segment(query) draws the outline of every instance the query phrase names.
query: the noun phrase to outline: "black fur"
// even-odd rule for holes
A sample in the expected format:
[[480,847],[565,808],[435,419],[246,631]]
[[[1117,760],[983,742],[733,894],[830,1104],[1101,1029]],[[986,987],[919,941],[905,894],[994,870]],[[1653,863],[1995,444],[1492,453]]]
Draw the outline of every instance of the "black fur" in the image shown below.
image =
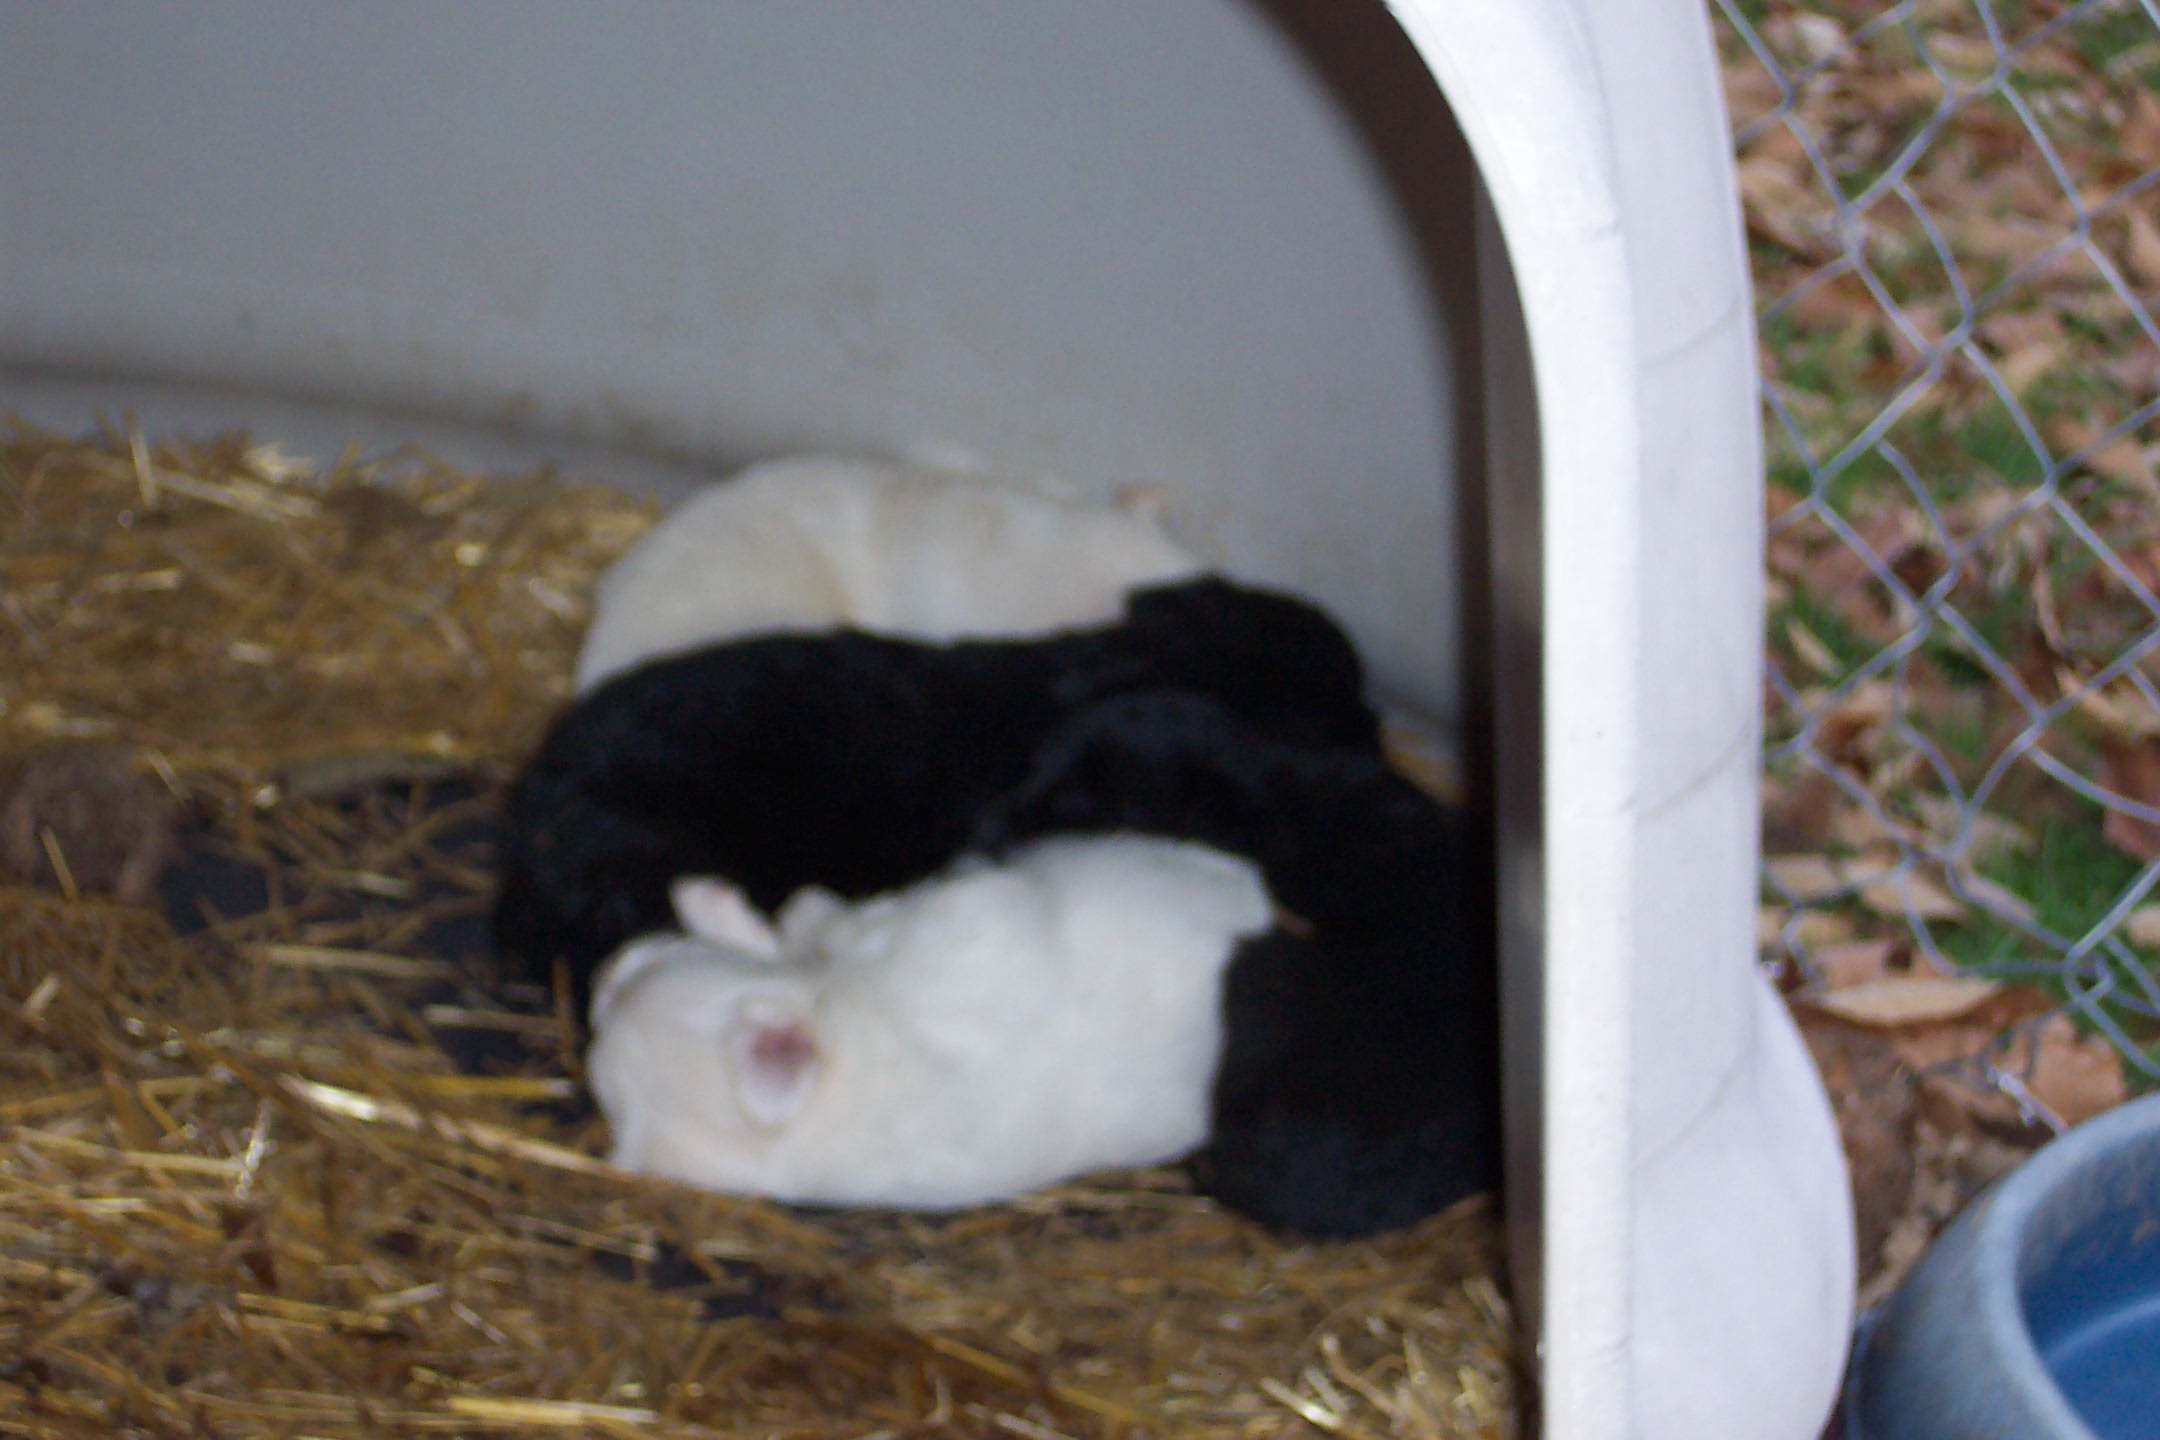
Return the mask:
[[1043,745],[1034,776],[990,809],[974,839],[988,851],[1043,833],[1127,830],[1197,840],[1256,861],[1278,903],[1298,918],[1239,949],[1225,981],[1226,1047],[1214,1085],[1212,1143],[1194,1162],[1204,1189],[1272,1225],[1318,1235],[1360,1234],[1408,1223],[1498,1181],[1497,975],[1465,886],[1475,874],[1464,817],[1398,778],[1370,748],[1315,745],[1266,734],[1208,696],[1164,689],[1111,697],[1077,714]]
[[931,645],[851,633],[747,639],[651,663],[605,684],[564,714],[510,791],[505,808],[494,932],[504,954],[542,968],[563,957],[582,1008],[593,970],[625,940],[674,923],[666,887],[679,874],[724,875],[768,911],[811,882],[857,898],[931,875],[961,851],[982,812],[1029,775],[1045,736],[1104,697],[1165,686],[1208,696],[1257,734],[1292,742],[1375,752],[1377,731],[1353,646],[1322,613],[1292,598],[1209,579],[1136,592],[1121,624],[1039,640]]

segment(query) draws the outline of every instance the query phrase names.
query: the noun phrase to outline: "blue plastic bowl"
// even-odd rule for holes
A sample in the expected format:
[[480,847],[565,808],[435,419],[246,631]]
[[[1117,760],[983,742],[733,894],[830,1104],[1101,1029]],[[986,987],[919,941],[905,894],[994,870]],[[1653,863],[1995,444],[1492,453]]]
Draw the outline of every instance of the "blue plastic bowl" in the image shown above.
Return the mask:
[[2160,1094],[2117,1108],[2054,1141],[1976,1200],[1952,1225],[1860,1336],[1846,1382],[1846,1433],[1854,1440],[2012,1440],[2123,1440],[2160,1436]]

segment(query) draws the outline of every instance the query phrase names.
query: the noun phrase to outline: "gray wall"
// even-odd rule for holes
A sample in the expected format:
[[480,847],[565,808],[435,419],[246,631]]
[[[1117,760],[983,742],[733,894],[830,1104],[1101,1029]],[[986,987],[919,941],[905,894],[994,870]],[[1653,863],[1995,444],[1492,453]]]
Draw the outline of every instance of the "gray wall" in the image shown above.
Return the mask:
[[389,0],[342,6],[238,0],[184,6],[0,2],[0,365],[19,372],[0,400],[75,407],[24,376],[210,384],[264,399],[318,400],[666,455],[711,470],[802,447],[903,455],[1062,476],[1094,491],[1148,483],[1171,496],[1174,528],[1211,560],[1319,595],[1353,623],[1387,687],[1450,719],[1458,709],[1454,540],[1456,369],[1441,291],[1468,271],[1466,165],[1436,94],[1378,6],[1226,0],[812,0],[614,4]]

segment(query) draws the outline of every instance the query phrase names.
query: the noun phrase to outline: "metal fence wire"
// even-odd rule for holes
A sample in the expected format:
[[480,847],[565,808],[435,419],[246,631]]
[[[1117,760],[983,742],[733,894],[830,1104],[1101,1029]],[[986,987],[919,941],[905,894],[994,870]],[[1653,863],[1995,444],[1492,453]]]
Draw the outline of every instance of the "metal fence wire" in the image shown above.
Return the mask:
[[[1899,975],[2006,977],[2046,991],[2081,1032],[2113,1043],[2134,1086],[2160,1072],[2160,487],[2160,0],[1715,1],[1758,295],[1769,473],[1764,956],[1814,991]],[[2039,1121],[2062,1121],[2028,1084],[2043,1016],[2027,1016],[1975,1061]]]

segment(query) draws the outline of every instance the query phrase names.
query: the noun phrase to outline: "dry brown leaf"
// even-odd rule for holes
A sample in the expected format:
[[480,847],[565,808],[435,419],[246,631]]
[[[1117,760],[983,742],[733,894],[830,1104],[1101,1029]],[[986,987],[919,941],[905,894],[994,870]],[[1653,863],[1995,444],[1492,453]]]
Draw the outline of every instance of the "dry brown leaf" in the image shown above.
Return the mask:
[[2160,229],[2144,211],[2133,205],[2127,212],[2127,231],[2124,253],[2125,262],[2132,276],[2147,290],[2160,289]]
[[1855,933],[1851,920],[1832,912],[1811,909],[1803,912],[1794,928],[1794,938],[1800,944],[1811,949],[1847,942],[1852,939]]
[[1834,57],[1846,45],[1846,31],[1838,21],[1827,15],[1803,12],[1791,15],[1790,35],[1798,44],[1808,63],[1820,64]]
[[2100,444],[2101,428],[2089,421],[2066,418],[2053,422],[2047,430],[2049,440],[2066,452],[2092,450],[2081,457],[2080,464],[2094,473],[2148,495],[2160,495],[2160,475],[2133,436],[2123,434]]
[[1825,643],[1797,619],[1788,619],[1786,626],[1787,638],[1797,656],[1820,676],[1834,678],[1844,672],[1845,667]]
[[[1970,815],[1970,827],[1963,853],[1966,860],[1981,863],[2010,854],[2023,853],[2032,848],[2032,835],[2020,825],[1984,811],[1973,811]],[[1956,838],[1966,819],[1968,807],[1941,795],[1919,794],[1909,801],[1925,828],[1928,843],[1938,849],[1949,846]]]
[[[1850,942],[1855,934],[1852,922],[1843,916],[1829,911],[1802,909],[1792,924],[1792,940],[1811,953],[1818,949]],[[1794,912],[1776,906],[1762,906],[1757,911],[1757,931],[1759,943],[1766,947],[1780,943],[1788,917]]]
[[1809,957],[1831,991],[1847,990],[1888,978],[1888,965],[1896,949],[1896,943],[1888,939],[1874,939],[1824,947],[1813,951]]
[[2042,309],[2004,311],[1990,316],[1978,327],[1982,336],[2005,354],[2034,345],[2061,345],[2068,337],[2059,317],[2051,311]]
[[1899,869],[1896,855],[1841,859],[1820,855],[1791,855],[1769,858],[1765,867],[1772,882],[1791,898],[1805,903],[1855,891],[1863,906],[1884,917],[1957,922],[1966,916],[1965,906],[1936,881],[1910,868]]
[[[1862,904],[1879,915],[1890,917],[1912,916],[1921,920],[1960,921],[1966,916],[1966,907],[1938,883],[1910,869],[1900,874],[1894,873],[1859,884],[1858,893]],[[1846,862],[1844,872],[1848,883],[1858,882],[1860,873],[1879,874],[1879,870],[1866,862]]]
[[1808,901],[1820,899],[1842,890],[1846,884],[1837,861],[1823,855],[1796,855],[1775,857],[1766,862],[1766,868],[1773,882],[1785,892],[1797,900]]
[[1886,1029],[1933,1024],[1968,1017],[2003,990],[2000,982],[1974,977],[1921,976],[1883,979],[1813,997],[1807,1003],[1859,1025]]
[[2133,743],[2160,735],[2160,716],[2133,685],[2095,686],[2065,667],[2057,666],[2057,680],[2065,693],[2071,695],[2078,710],[2116,740]]
[[2124,435],[2110,440],[2085,457],[2084,462],[2088,468],[2120,484],[2141,490],[2148,495],[2160,493],[2160,479],[2151,460],[2132,436]]
[[2006,220],[1976,214],[1958,218],[1949,228],[1954,249],[1961,254],[1980,260],[2019,264],[2041,251],[2057,237],[2053,228],[2020,218]]
[[2013,394],[2022,396],[2037,381],[2056,369],[2064,357],[2064,347],[2054,344],[2041,343],[2024,346],[2013,351],[1998,362],[1997,369],[2004,383]]
[[1948,70],[1963,79],[1976,81],[1991,75],[2003,58],[1996,45],[1983,35],[1965,35],[1939,29],[1926,35],[1926,44],[1930,54]]
[[2037,1059],[2024,1082],[2031,1094],[2067,1124],[2074,1125],[2123,1103],[2127,1094],[2120,1053],[2102,1037],[2081,1035],[2067,1015],[2057,1014],[2042,1022],[2036,1032],[2017,1036],[2001,1063],[2014,1074],[2021,1071],[2037,1050]]
[[1890,1032],[1891,1041],[1905,1063],[1917,1069],[1962,1064],[1982,1055],[2003,1033],[2024,1022],[2037,1019],[2057,1009],[2059,1002],[2045,991],[2028,984],[2000,984],[1996,992],[1973,1011],[1952,1021],[1915,1025]]
[[1981,1054],[1996,1037],[1996,1027],[1969,1016],[1970,1023],[1939,1023],[1920,1025],[1895,1033],[1892,1042],[1901,1060],[1916,1070],[1966,1062]]
[[1896,710],[1896,694],[1886,681],[1870,680],[1859,685],[1837,702],[1824,708],[1817,717],[1818,746],[1842,747],[1851,743],[1866,731],[1888,719]]
[[1821,240],[1811,233],[1802,218],[1823,208],[1785,165],[1766,157],[1755,157],[1738,164],[1737,173],[1748,225],[1763,238],[1801,255],[1810,255],[1823,248]]
[[[1841,332],[1849,338],[1859,338],[1881,334],[1886,327],[1884,312],[1876,299],[1855,276],[1839,275],[1812,285],[1793,298],[1786,308],[1791,319],[1811,329]],[[1835,412],[1835,403],[1826,394],[1817,400],[1824,415]]]
[[1895,843],[1905,838],[1874,809],[1860,806],[1849,806],[1835,813],[1830,826],[1830,837],[1846,848],[1864,850],[1886,843]]
[[2140,87],[2133,96],[2127,120],[2117,133],[2125,155],[2145,169],[2160,168],[2160,102],[2150,90]]
[[[2160,742],[2145,740],[2133,745],[2116,742],[2101,743],[2101,783],[2124,798],[2146,805],[2160,805]],[[2160,857],[2160,825],[2111,809],[2103,823],[2103,838],[2129,855],[2146,862]]]

